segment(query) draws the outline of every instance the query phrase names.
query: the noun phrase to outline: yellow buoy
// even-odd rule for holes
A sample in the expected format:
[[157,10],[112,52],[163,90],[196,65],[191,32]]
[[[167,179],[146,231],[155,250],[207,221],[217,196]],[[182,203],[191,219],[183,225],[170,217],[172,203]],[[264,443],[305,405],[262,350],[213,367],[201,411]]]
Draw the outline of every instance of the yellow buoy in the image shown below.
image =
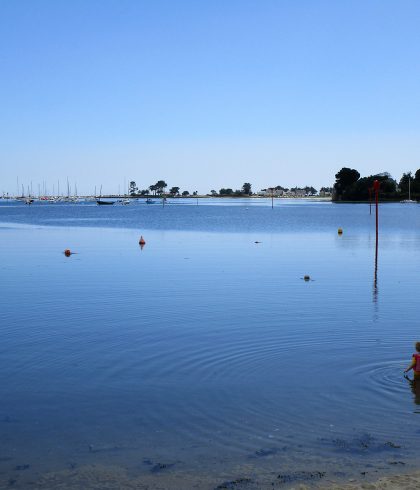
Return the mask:
[[342,228],[338,228],[338,233],[339,235],[343,234],[343,232]]

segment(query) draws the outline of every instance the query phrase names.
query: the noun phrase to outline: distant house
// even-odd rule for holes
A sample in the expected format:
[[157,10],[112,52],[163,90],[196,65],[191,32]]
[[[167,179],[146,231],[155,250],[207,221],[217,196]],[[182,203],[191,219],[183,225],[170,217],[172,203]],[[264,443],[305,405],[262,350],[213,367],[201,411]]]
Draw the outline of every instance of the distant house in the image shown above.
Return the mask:
[[266,188],[268,189],[263,189],[259,192],[258,193],[259,196],[268,197],[273,197],[271,196],[278,197],[283,197],[284,193],[284,190],[280,189],[272,188]]
[[319,196],[322,197],[330,197],[332,196],[332,192],[328,191],[321,190],[320,192],[319,190]]
[[297,198],[302,198],[307,196],[305,189],[297,188],[293,188],[284,194],[284,197]]

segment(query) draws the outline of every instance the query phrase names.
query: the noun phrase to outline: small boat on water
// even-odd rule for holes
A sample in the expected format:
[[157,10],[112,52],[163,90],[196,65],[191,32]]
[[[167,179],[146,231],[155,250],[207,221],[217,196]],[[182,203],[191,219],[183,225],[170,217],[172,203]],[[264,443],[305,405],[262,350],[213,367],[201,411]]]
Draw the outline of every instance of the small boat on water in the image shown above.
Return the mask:
[[99,198],[96,199],[97,205],[112,205],[117,201],[103,201],[101,200],[102,196],[102,185],[101,185]]
[[145,202],[147,203],[145,204],[153,204],[156,202],[150,198],[147,198]]
[[95,201],[98,203],[96,204],[101,205],[112,205],[116,202],[114,201],[103,201],[99,199]]

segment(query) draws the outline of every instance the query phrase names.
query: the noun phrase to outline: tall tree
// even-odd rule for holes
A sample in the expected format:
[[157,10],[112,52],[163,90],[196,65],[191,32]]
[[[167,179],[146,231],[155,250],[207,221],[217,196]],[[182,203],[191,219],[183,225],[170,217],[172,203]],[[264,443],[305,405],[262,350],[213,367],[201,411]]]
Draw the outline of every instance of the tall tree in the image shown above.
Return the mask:
[[137,195],[136,194],[138,190],[137,186],[135,181],[131,181],[129,185],[129,192],[131,196]]
[[242,192],[247,195],[250,195],[251,193],[251,184],[249,183],[244,183],[242,187]]
[[336,180],[336,185],[338,185],[343,189],[351,185],[357,181],[360,177],[360,173],[355,169],[351,169],[347,167],[343,167],[335,176]]
[[169,191],[169,193],[173,196],[178,195],[179,193],[180,187],[172,187]]
[[163,180],[159,180],[155,185],[157,193],[160,194],[162,194],[163,193],[165,188],[167,187],[167,183]]
[[335,175],[336,181],[334,185],[334,189],[336,194],[336,198],[340,199],[345,198],[345,195],[353,185],[357,182],[360,177],[360,173],[356,169],[352,169],[347,167],[344,167]]

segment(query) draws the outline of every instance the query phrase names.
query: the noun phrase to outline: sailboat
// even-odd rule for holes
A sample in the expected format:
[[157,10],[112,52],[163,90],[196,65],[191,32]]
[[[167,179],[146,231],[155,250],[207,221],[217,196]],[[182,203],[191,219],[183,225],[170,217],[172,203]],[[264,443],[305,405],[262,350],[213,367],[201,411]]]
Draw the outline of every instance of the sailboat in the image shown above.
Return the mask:
[[114,201],[102,201],[101,198],[102,190],[102,186],[101,184],[100,193],[99,199],[96,200],[97,204],[100,205],[112,205],[116,202]]
[[400,201],[402,203],[410,204],[413,203],[417,203],[417,201],[413,200],[411,200],[411,180],[409,177],[409,192],[408,199]]

